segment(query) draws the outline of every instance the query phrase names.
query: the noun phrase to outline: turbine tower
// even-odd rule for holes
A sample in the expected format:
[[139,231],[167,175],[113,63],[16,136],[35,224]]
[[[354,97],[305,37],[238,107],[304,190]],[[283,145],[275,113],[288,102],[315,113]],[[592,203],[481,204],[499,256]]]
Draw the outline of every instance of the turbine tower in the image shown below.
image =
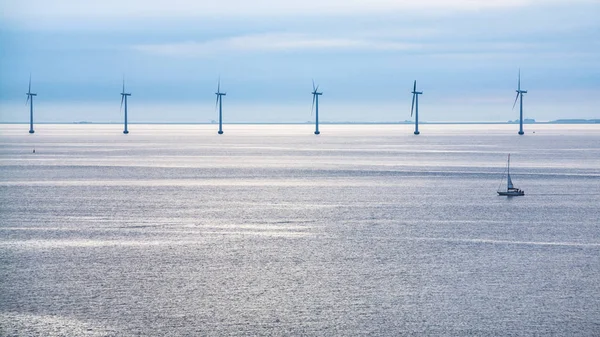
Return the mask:
[[311,111],[311,116],[314,108],[315,112],[315,130],[314,134],[318,135],[320,134],[319,127],[319,96],[323,94],[322,92],[318,92],[319,85],[318,87],[318,84],[315,88],[315,84],[313,79],[313,91],[312,93],[313,97],[313,101]]
[[224,96],[227,94],[225,93],[221,93],[220,90],[220,77],[218,83],[218,88],[216,93],[215,93],[217,97],[216,100],[216,104],[215,108],[216,108],[218,104],[219,110],[219,129],[218,134],[223,134],[222,127],[222,96]]
[[125,90],[125,82],[123,77],[123,84],[121,96],[122,96],[121,107],[122,109],[124,103],[124,129],[123,133],[127,134],[129,133],[128,128],[128,110],[127,97],[132,95],[130,94],[132,93],[126,93]]
[[30,103],[30,126],[29,133],[32,134],[35,132],[33,126],[33,97],[38,95],[36,93],[32,93],[31,90],[31,76],[30,74],[29,85],[29,89],[27,94],[26,92],[27,98],[26,104]]
[[523,94],[527,93],[527,91],[525,90],[521,90],[521,81],[520,70],[519,68],[518,83],[518,88],[516,91],[517,93],[515,101],[513,105],[513,111],[518,99],[520,102],[520,126],[518,134],[523,135],[524,134],[523,129]]
[[420,133],[418,129],[418,125],[419,121],[418,116],[418,99],[419,95],[423,94],[423,92],[418,92],[416,89],[416,81],[415,79],[414,84],[413,90],[412,92],[413,96],[411,110],[411,118],[413,115],[413,110],[415,113],[415,129],[414,133],[415,135],[419,135]]

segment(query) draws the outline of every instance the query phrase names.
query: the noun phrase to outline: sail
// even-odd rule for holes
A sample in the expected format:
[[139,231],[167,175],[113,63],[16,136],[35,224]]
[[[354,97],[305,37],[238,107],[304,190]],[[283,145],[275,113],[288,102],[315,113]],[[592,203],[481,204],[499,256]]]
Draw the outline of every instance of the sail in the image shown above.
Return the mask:
[[508,174],[507,181],[507,187],[508,189],[512,189],[514,188],[513,185],[510,174]]

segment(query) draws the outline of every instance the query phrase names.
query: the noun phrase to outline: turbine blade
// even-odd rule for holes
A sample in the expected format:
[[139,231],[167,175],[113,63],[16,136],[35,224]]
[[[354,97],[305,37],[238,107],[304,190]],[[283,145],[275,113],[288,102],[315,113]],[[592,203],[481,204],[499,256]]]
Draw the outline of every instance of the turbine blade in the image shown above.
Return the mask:
[[220,93],[220,77],[219,75],[218,84],[218,88],[217,92]]
[[30,72],[29,83],[29,87],[28,92],[31,93],[31,74]]
[[413,96],[411,108],[411,117],[413,116],[413,112],[415,104],[415,100],[416,94],[413,94]]
[[313,89],[313,91],[316,91],[315,83],[314,82],[314,78],[312,81]]
[[29,103],[30,95],[27,95],[26,105]]
[[414,84],[413,91],[416,92],[416,85],[417,81],[415,79]]
[[521,84],[521,80],[520,69],[519,67],[518,80],[518,90],[520,90]]
[[315,92],[318,92],[319,86],[318,84],[316,88],[315,87]]
[[123,95],[122,96],[121,105],[120,108],[120,112],[122,110],[125,96]]
[[512,109],[514,110],[515,107],[519,97],[519,92],[518,92],[515,99]]
[[122,93],[125,93],[125,79],[123,74],[122,89]]
[[221,96],[217,94],[216,102],[215,106],[215,110],[217,110],[220,97]]
[[313,94],[313,98],[311,110],[311,116],[313,116],[314,107],[315,105],[316,96],[317,95]]

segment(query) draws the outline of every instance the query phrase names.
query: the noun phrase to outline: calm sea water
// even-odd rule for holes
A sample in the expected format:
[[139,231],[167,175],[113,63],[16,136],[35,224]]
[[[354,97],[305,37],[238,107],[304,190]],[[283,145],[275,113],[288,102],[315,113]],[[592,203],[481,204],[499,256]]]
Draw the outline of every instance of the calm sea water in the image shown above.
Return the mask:
[[[27,134],[27,125],[0,125],[0,336],[123,336],[270,335],[505,336],[600,336],[600,125],[527,125],[527,135],[518,137],[516,125],[422,125],[420,136],[413,136],[410,125],[364,126],[322,126],[321,136],[312,135],[312,126],[225,126],[225,135],[217,136],[215,126],[162,126],[132,125],[130,135],[123,135],[119,125],[38,125],[36,135]],[[527,192],[525,197],[508,198],[495,195],[511,152],[513,182]]]

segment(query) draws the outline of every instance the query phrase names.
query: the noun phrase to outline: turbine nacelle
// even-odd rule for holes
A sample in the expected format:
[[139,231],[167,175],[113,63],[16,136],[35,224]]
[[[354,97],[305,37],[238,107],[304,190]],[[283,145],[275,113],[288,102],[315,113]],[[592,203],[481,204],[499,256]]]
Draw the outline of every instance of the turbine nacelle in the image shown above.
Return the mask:
[[215,93],[216,97],[216,104],[215,108],[217,108],[219,101],[223,100],[222,99],[222,96],[226,96],[226,93],[217,92]]
[[[413,91],[411,92],[413,95],[411,107],[411,116],[412,118],[413,114],[415,108],[417,96],[423,94],[423,92],[417,91],[416,85],[417,87],[416,79],[414,82]],[[418,110],[418,107],[417,108]],[[418,111],[417,112],[418,114]]]
[[312,94],[315,95],[320,95],[324,94],[322,92],[318,92],[319,86],[320,85],[315,86],[314,79],[312,82],[313,86],[313,90]]
[[318,109],[318,104],[317,97],[323,94],[324,93],[317,92],[316,90],[312,92],[313,98],[311,110],[311,116],[312,116],[314,109],[315,105],[315,101]]
[[34,96],[38,96],[37,95],[36,93],[32,93],[28,92],[30,93],[26,93],[27,97],[26,104],[28,104],[31,98],[31,101],[33,101],[32,97]]
[[122,87],[122,91],[121,95],[124,96],[131,96],[131,93],[126,93],[125,90],[125,76],[123,75]]
[[527,90],[521,90],[521,79],[520,70],[519,68],[518,81],[518,89],[516,90],[517,96],[516,94],[515,100],[513,105],[513,109],[514,109],[521,95],[527,93]]
[[26,92],[27,97],[26,104],[28,104],[30,99],[30,97],[32,101],[32,96],[37,96],[37,94],[31,92],[31,74],[30,74],[28,90],[27,94]]
[[123,108],[123,104],[127,96],[131,96],[133,94],[129,93],[126,93],[124,89],[124,83],[123,86],[123,92],[119,94],[122,96],[121,105],[121,109]]
[[[121,109],[122,109],[127,96],[131,96],[131,93],[126,93],[125,90],[125,77],[123,74],[122,88],[122,92],[120,93],[122,97],[121,104],[120,110]],[[125,109],[125,112],[127,112],[127,109]],[[126,133],[128,132],[123,132]]]
[[215,95],[217,95],[217,100],[218,100],[220,96],[224,96],[227,94],[225,93],[220,92],[220,76],[218,80],[218,85],[217,92],[215,92]]
[[222,96],[226,96],[226,93],[224,93],[220,92],[220,79],[219,77],[218,84],[217,92],[215,92],[216,98],[216,103],[215,108],[217,107],[219,102],[222,98]]

